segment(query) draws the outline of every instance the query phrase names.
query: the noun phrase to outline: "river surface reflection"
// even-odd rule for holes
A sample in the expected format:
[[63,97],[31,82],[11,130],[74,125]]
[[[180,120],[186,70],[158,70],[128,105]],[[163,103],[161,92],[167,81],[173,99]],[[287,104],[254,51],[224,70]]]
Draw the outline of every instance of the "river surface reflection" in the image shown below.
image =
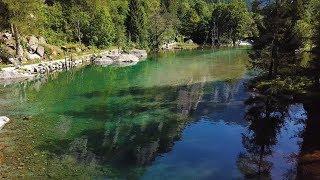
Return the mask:
[[[13,144],[1,150],[3,159],[0,163],[2,177],[85,177],[125,179],[224,179],[271,178],[276,179],[295,178],[305,164],[297,158],[302,154],[301,144],[305,142],[303,138],[306,130],[306,123],[309,115],[302,104],[281,103],[276,100],[258,96],[249,92],[245,86],[249,78],[246,70],[247,54],[245,49],[229,49],[217,51],[187,51],[159,56],[131,67],[91,67],[59,74],[46,80],[9,85],[1,88],[1,113],[16,119],[2,132],[6,138],[1,142]],[[16,170],[14,174],[10,173],[12,169]]]

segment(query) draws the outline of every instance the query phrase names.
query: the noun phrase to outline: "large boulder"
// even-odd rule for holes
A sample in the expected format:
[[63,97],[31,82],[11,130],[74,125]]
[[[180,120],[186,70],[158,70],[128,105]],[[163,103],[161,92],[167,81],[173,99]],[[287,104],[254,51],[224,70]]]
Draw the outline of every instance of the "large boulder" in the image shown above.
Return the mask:
[[19,66],[21,63],[18,58],[16,58],[10,57],[9,59],[8,57],[8,62],[14,65],[15,66]]
[[146,59],[147,57],[147,51],[146,50],[142,50],[134,49],[136,50],[132,50],[130,54],[132,54],[136,56],[140,59]]
[[37,54],[33,54],[28,52],[26,53],[26,57],[28,60],[41,59],[41,56]]
[[109,65],[113,63],[113,60],[109,57],[105,57],[107,56],[104,57],[100,57],[96,58],[93,60],[93,64],[98,65],[104,66]]
[[4,116],[0,116],[0,131],[8,122],[9,124],[10,120],[8,117]]
[[29,51],[33,53],[36,52],[37,49],[39,44],[39,40],[34,36],[30,36],[28,42],[28,47]]
[[39,45],[36,51],[36,52],[39,56],[43,57],[45,53],[45,48],[43,46]]
[[140,59],[136,56],[132,54],[122,54],[118,56],[115,60],[118,62],[123,62],[127,63],[138,62],[139,60]]

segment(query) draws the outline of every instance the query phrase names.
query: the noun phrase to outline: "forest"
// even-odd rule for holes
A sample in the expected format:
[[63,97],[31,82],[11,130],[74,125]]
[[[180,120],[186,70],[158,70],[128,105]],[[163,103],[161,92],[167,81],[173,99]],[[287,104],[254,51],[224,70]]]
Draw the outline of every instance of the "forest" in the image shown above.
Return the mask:
[[215,3],[210,1],[200,0],[100,0],[70,0],[66,1],[60,0],[26,0],[24,1],[0,0],[1,15],[0,24],[1,31],[5,30],[9,31],[15,25],[20,34],[35,34],[43,36],[47,38],[50,44],[60,45],[68,43],[79,43],[88,46],[95,46],[101,48],[112,46],[124,47],[133,45],[138,47],[155,49],[164,43],[175,41],[182,41],[185,39],[191,39],[199,44],[210,43],[214,41],[219,44],[234,42],[239,39],[253,36],[257,34],[257,29],[253,17],[253,13],[249,11],[247,3],[241,0],[234,0],[228,3],[224,2]]

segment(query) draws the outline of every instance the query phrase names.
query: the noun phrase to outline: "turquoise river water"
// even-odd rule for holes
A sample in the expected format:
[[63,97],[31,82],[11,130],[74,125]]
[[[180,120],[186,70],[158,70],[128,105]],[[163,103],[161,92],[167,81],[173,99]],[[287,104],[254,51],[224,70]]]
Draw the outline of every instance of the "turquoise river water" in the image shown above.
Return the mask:
[[92,66],[53,75],[46,79],[9,85],[0,87],[0,115],[9,116],[12,120],[1,133],[0,144],[0,169],[2,178],[23,177],[65,178],[69,177],[91,177],[97,179],[182,179],[239,179],[254,178],[279,179],[296,177],[299,167],[297,157],[302,150],[303,139],[301,135],[305,130],[307,117],[303,104],[274,104],[258,107],[259,102],[254,103],[250,102],[250,93],[245,86],[250,77],[247,70],[248,58],[247,49],[224,49],[220,50],[196,50],[162,54],[129,67],[98,67]]

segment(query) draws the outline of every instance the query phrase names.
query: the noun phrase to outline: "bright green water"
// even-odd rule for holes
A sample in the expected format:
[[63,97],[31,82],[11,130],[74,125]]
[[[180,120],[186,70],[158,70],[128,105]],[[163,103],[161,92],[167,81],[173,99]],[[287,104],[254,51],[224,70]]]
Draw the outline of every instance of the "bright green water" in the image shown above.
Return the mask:
[[[245,118],[246,112],[244,102],[249,96],[244,85],[248,57],[245,49],[230,49],[217,51],[184,51],[176,53],[167,53],[147,60],[131,67],[87,67],[82,69],[61,73],[50,78],[45,82],[21,83],[1,89],[2,93],[3,108],[0,112],[18,118],[12,125],[26,130],[19,133],[19,149],[23,148],[25,142],[31,150],[26,151],[22,150],[23,165],[16,175],[44,177],[57,177],[82,176],[122,178],[133,179],[208,179],[217,178],[221,179],[242,178],[250,170],[243,168],[242,162],[247,150],[242,138],[249,127]],[[284,173],[283,167],[290,168],[292,164],[283,162],[282,157],[277,157],[277,163],[269,169],[269,176],[275,176]],[[283,144],[278,145],[284,152],[289,153],[297,151],[296,139],[290,139],[285,135]],[[272,159],[269,153],[263,158]],[[30,117],[23,121],[22,116]]]

